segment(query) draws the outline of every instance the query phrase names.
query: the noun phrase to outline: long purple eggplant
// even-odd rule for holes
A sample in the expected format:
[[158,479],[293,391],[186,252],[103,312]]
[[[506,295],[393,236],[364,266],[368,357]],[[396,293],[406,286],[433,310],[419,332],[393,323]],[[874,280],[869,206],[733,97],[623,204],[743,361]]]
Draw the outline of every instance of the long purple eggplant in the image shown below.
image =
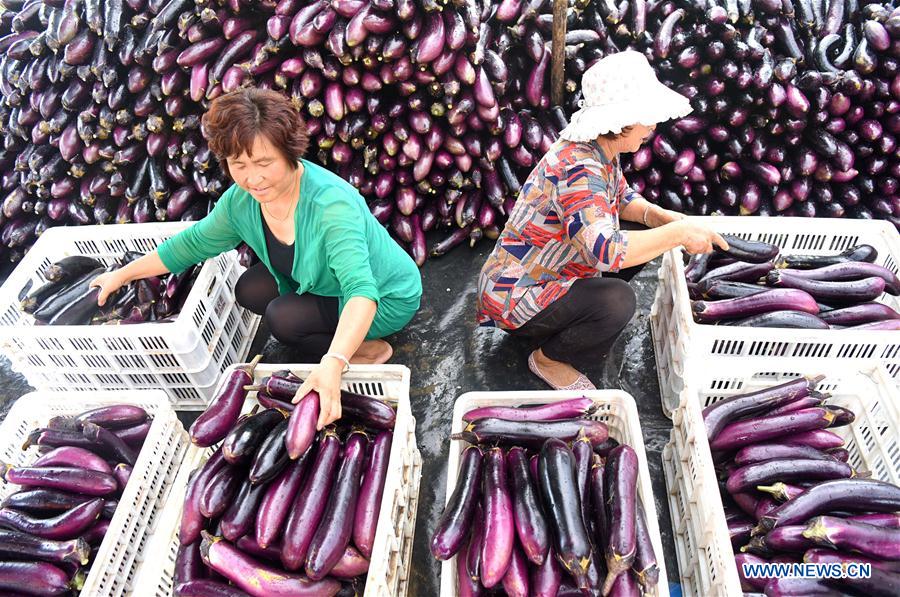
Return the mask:
[[874,262],[877,257],[878,253],[872,246],[863,244],[857,246],[851,247],[839,254],[835,255],[818,256],[806,255],[782,255],[779,260],[778,267],[797,269],[814,269],[836,264],[850,262]]
[[117,481],[120,490],[124,491],[125,487],[130,479],[133,469],[130,465],[123,463],[119,463],[115,468],[113,474]]
[[748,263],[763,263],[768,262],[776,258],[779,253],[779,247],[770,243],[754,241],[750,241],[731,235],[723,235],[729,246],[728,251],[716,248],[716,252],[726,255],[740,261]]
[[592,518],[594,526],[594,544],[599,553],[605,553],[608,537],[609,524],[606,509],[606,491],[604,485],[604,480],[605,464],[601,458],[595,457],[590,473],[591,496]]
[[766,531],[779,526],[799,524],[815,516],[839,510],[862,512],[894,512],[900,510],[900,487],[882,481],[855,478],[825,481],[810,488],[802,494],[784,503],[760,521],[760,527]]
[[804,554],[803,561],[807,563],[838,564],[843,564],[852,562],[870,564],[874,570],[881,570],[894,573],[900,573],[900,563],[896,562],[892,562],[864,557],[859,554],[845,553],[839,552],[832,549],[822,548],[808,549]]
[[120,461],[132,466],[136,463],[137,455],[133,449],[120,438],[113,433],[112,431],[90,422],[82,422],[82,433],[90,440],[102,445]]
[[758,565],[768,564],[767,560],[755,555],[747,553],[736,553],[734,557],[735,564],[737,569],[741,584],[741,588],[747,591],[762,591],[769,579],[765,578],[749,578],[745,576],[743,564]]
[[636,513],[636,544],[635,559],[632,568],[645,593],[650,593],[658,583],[660,571],[655,551],[653,546],[645,512],[642,504],[638,501]]
[[354,519],[352,515],[356,510],[368,439],[364,432],[353,432],[347,439],[342,456],[342,461],[328,503],[309,546],[305,571],[312,580],[322,580],[339,561],[351,538]]
[[556,597],[562,583],[563,572],[558,559],[551,547],[543,564],[539,567],[532,567],[530,581],[530,585],[533,597]]
[[201,558],[199,550],[200,540],[191,544],[185,545],[179,545],[175,560],[175,567],[173,575],[173,586],[177,586],[183,583],[202,579],[206,577],[206,570]]
[[331,597],[340,590],[340,583],[332,579],[313,581],[303,576],[284,572],[256,561],[242,553],[228,542],[205,533],[200,548],[203,561],[211,568],[254,597],[273,597],[277,596],[306,597]]
[[550,542],[550,536],[547,522],[540,504],[536,487],[529,471],[529,463],[525,450],[519,447],[512,447],[507,454],[507,460],[512,487],[513,511],[516,531],[519,542],[528,560],[537,566],[541,566],[548,553]]
[[102,407],[86,411],[76,417],[77,421],[93,423],[109,429],[116,429],[134,426],[142,423],[148,418],[148,414],[142,407],[135,405],[120,404]]
[[711,442],[729,422],[740,418],[761,413],[791,402],[800,397],[808,395],[823,377],[808,378],[802,377],[781,384],[745,394],[739,394],[714,403],[703,410],[703,416],[708,438]]
[[484,522],[484,511],[480,501],[476,506],[473,518],[473,526],[468,543],[468,548],[466,567],[471,577],[481,587],[480,581],[482,568],[482,561],[485,525]]
[[501,582],[510,564],[515,540],[515,531],[512,499],[508,487],[506,459],[501,448],[492,448],[483,455],[483,481],[482,488],[485,525],[481,559],[481,583],[487,588],[492,588]]
[[553,532],[553,548],[562,565],[576,580],[579,586],[586,589],[588,585],[587,570],[591,555],[591,543],[583,521],[575,470],[574,454],[562,440],[553,438],[546,441],[541,449],[538,461],[538,484],[548,521]]
[[889,320],[900,319],[900,314],[895,311],[890,307],[881,303],[870,302],[825,312],[819,315],[822,320],[832,325],[853,326],[880,321]]
[[755,443],[745,446],[738,451],[733,460],[736,465],[741,466],[769,460],[798,458],[824,460],[835,460],[834,457],[822,451],[806,446],[795,446],[778,443]]
[[57,541],[41,538],[27,533],[14,530],[0,529],[0,555],[13,558],[24,556],[53,563],[57,562],[70,563],[81,566],[88,564],[90,553],[90,546],[83,540],[77,538],[65,541]]
[[815,269],[782,269],[781,271],[788,275],[812,280],[831,281],[850,281],[863,279],[869,277],[881,277],[886,283],[885,290],[894,296],[900,294],[900,280],[897,275],[885,267],[871,263],[854,261],[835,264]]
[[79,573],[73,581],[67,573],[58,567],[46,562],[28,562],[0,561],[0,589],[5,590],[7,595],[23,594],[28,595],[61,595],[67,593],[73,588],[79,587],[83,581],[83,575]]
[[236,493],[232,502],[225,511],[219,523],[222,534],[228,540],[235,541],[252,529],[255,519],[259,503],[265,492],[266,486],[252,484],[249,479],[245,479]]
[[592,399],[583,397],[570,399],[537,406],[504,407],[500,406],[492,406],[476,408],[467,412],[463,415],[463,420],[469,423],[476,420],[486,418],[497,418],[509,421],[549,421],[565,419],[570,419],[589,416],[598,408]]
[[852,551],[861,553],[865,556],[889,560],[900,560],[900,529],[894,529],[865,524],[831,516],[819,516],[810,521],[804,531],[803,536],[814,541],[818,544],[844,551]]
[[46,539],[61,540],[73,539],[86,529],[98,519],[103,509],[103,499],[94,499],[55,517],[38,519],[12,509],[0,509],[0,524],[27,533]]
[[200,469],[194,472],[189,480],[182,508],[182,516],[178,533],[180,544],[185,545],[198,541],[205,522],[205,518],[200,509],[200,496],[211,478],[227,465],[220,448],[217,448]]
[[732,423],[724,427],[710,442],[710,449],[721,451],[735,450],[751,444],[775,440],[796,433],[825,428],[831,426],[835,419],[835,414],[826,408],[814,407],[780,415],[747,419]]
[[483,418],[468,424],[461,433],[452,435],[451,438],[480,444],[497,442],[538,447],[551,437],[570,441],[582,436],[588,437],[592,445],[598,445],[608,438],[608,430],[604,422],[582,419],[571,419],[555,421],[541,421],[523,422],[492,418]]
[[364,575],[368,571],[369,565],[369,561],[358,552],[352,545],[348,545],[345,549],[339,561],[331,570],[329,574],[332,577],[342,579],[352,579]]
[[853,471],[850,466],[845,463],[835,460],[831,461],[819,460],[794,459],[790,460],[775,460],[751,464],[734,470],[729,476],[726,485],[727,490],[731,493],[739,493],[758,486],[777,481],[822,480],[843,479],[853,477]]
[[291,413],[285,439],[285,443],[289,457],[295,460],[301,456],[311,446],[316,434],[316,427],[319,415],[320,398],[317,392],[311,391],[298,402],[296,407]]
[[0,507],[24,511],[38,515],[47,515],[67,510],[91,500],[91,497],[56,490],[36,488],[17,492],[4,499]]
[[844,441],[839,435],[827,430],[815,430],[793,435],[782,439],[781,443],[792,445],[804,445],[820,449],[827,449],[838,448],[844,445]]
[[248,597],[248,593],[234,586],[217,581],[205,579],[198,579],[185,582],[175,585],[174,590],[175,597]]
[[818,313],[819,309],[815,299],[804,290],[788,288],[770,290],[766,292],[738,298],[715,301],[692,301],[692,311],[698,322],[714,322],[731,319],[744,318],[769,312],[782,310],[803,311],[814,315]]
[[740,327],[759,327],[801,329],[830,329],[829,324],[815,315],[803,311],[791,310],[778,310],[728,322],[725,324]]
[[484,594],[484,590],[477,578],[473,577],[472,573],[468,566],[469,556],[469,551],[473,549],[478,550],[481,545],[474,545],[478,542],[475,533],[473,532],[458,553],[457,567],[457,573],[456,577],[458,592],[460,597],[479,597]]
[[83,448],[70,446],[65,446],[54,449],[40,457],[31,464],[35,467],[48,467],[59,466],[81,468],[92,470],[108,474],[112,474],[112,470],[105,460],[93,453]]
[[282,562],[287,570],[297,570],[304,564],[311,541],[325,510],[326,504],[331,496],[331,489],[335,479],[335,473],[341,450],[340,442],[335,432],[330,428],[325,430],[317,446],[316,459],[301,490],[297,495],[296,501],[289,514],[284,533],[282,555]]
[[374,548],[374,543],[387,474],[393,436],[392,432],[386,430],[379,433],[374,440],[358,498],[353,527],[353,543],[365,559],[370,559]]
[[736,262],[731,264],[725,265],[708,271],[699,281],[701,284],[710,282],[714,280],[742,282],[755,282],[769,273],[774,267],[773,262],[768,262],[752,264],[743,262]]
[[527,561],[520,545],[515,544],[513,550],[509,566],[502,580],[502,586],[507,596],[512,597],[529,597],[530,593],[530,582]]
[[768,581],[765,586],[765,593],[767,597],[844,597],[846,594],[830,586],[824,580],[819,579],[796,577],[775,577]]
[[267,409],[240,421],[228,434],[223,441],[222,446],[223,455],[230,464],[240,464],[248,462],[255,454],[262,443],[276,426],[285,419],[286,413],[276,409]]
[[604,485],[609,514],[608,527],[609,532],[606,551],[607,576],[603,588],[603,594],[609,594],[618,576],[628,571],[634,562],[636,551],[636,518],[638,462],[636,453],[630,446],[622,445],[611,451],[606,463]]
[[289,423],[289,419],[283,417],[276,425],[262,442],[253,456],[249,472],[249,479],[254,483],[264,483],[271,480],[287,467],[292,462],[288,455],[285,440]]
[[280,538],[290,510],[302,485],[304,475],[312,450],[310,450],[302,458],[292,462],[275,478],[267,488],[259,506],[256,517],[256,541],[261,547],[266,548]]
[[810,548],[815,546],[815,542],[803,536],[804,531],[806,527],[802,525],[791,525],[777,528],[770,531],[765,535],[754,537],[750,542],[748,549],[753,550],[784,552],[803,552]]
[[222,468],[209,478],[205,486],[200,490],[199,501],[199,511],[206,517],[210,519],[219,517],[229,506],[241,483],[243,471],[226,463]]
[[94,496],[104,496],[116,491],[118,487],[115,478],[111,475],[91,470],[63,467],[16,467],[4,463],[0,476],[7,481],[19,485],[31,487],[40,487],[65,491]]
[[820,406],[828,396],[814,391],[807,396],[802,397],[780,407],[770,410],[767,414],[771,416],[813,407]]
[[783,270],[776,270],[767,275],[767,285],[800,290],[819,300],[828,304],[843,305],[871,301],[877,298],[884,292],[886,285],[884,279],[874,276],[858,280],[837,282],[806,279],[785,274]]
[[244,387],[253,381],[253,371],[263,355],[258,355],[251,363],[235,369],[224,383],[221,390],[202,414],[195,421],[191,426],[190,431],[192,442],[196,445],[202,447],[208,447],[222,440],[236,424],[247,393]]

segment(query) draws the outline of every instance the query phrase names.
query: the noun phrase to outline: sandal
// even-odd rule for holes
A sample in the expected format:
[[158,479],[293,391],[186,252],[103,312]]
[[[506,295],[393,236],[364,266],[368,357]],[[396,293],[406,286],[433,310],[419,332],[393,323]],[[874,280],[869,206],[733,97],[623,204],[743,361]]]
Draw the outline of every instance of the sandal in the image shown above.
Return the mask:
[[583,374],[579,374],[578,378],[571,384],[564,386],[557,385],[553,383],[541,373],[536,364],[533,351],[528,358],[528,366],[532,373],[533,373],[543,381],[549,385],[554,389],[560,391],[585,391],[597,389],[591,381]]

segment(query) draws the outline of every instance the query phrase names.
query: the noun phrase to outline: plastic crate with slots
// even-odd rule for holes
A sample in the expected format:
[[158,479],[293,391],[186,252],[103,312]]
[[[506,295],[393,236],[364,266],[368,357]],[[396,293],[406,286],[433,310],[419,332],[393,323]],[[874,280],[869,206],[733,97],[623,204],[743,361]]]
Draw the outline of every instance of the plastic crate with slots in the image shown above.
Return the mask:
[[92,390],[96,387],[126,389],[163,389],[177,408],[199,409],[205,406],[222,371],[230,364],[244,359],[259,323],[259,317],[239,306],[234,299],[234,287],[243,270],[234,251],[209,259],[202,267],[177,318],[173,322],[124,325],[59,326],[35,325],[35,319],[19,310],[19,294],[29,283],[34,290],[45,282],[41,272],[52,263],[70,255],[86,255],[110,265],[127,251],[153,251],[161,242],[188,227],[190,223],[165,223],[66,227],[53,228],[44,233],[0,288],[0,349],[10,360],[14,369],[23,375],[33,387],[46,390]]
[[[176,416],[165,393],[158,391],[126,391],[97,391],[90,393],[37,391],[22,396],[12,407],[0,427],[0,460],[18,466],[29,466],[39,455],[37,445],[22,451],[22,446],[31,431],[44,426],[54,416],[73,416],[89,409],[115,404],[134,404],[143,408],[154,418],[127,485],[120,499],[106,535],[93,559],[89,574],[80,595],[84,597],[116,597],[124,595],[141,595],[133,581],[152,527],[162,517],[168,494],[190,443],[186,432]],[[21,488],[17,485],[0,480],[0,499],[4,499]]]
[[[364,597],[405,597],[408,593],[408,584],[422,464],[415,438],[415,420],[411,413],[409,401],[409,370],[402,365],[354,365],[344,374],[342,387],[349,391],[382,399],[397,407],[397,414],[384,491],[376,532],[375,542],[364,592]],[[169,495],[169,506],[155,531],[147,553],[154,554],[153,561],[142,567],[137,583],[144,587],[144,596],[167,597],[173,594],[173,577],[178,546],[177,532],[180,522],[182,506],[190,473],[207,459],[213,450],[191,446]],[[256,381],[279,370],[289,370],[302,378],[310,372],[314,365],[270,364],[257,365],[254,375]],[[255,392],[251,392],[244,408],[245,413],[256,405]],[[233,367],[222,376],[226,380]]]
[[[451,434],[460,433],[465,426],[462,415],[475,408],[490,406],[523,406],[543,404],[580,397],[590,397],[599,408],[590,418],[604,422],[609,427],[609,436],[635,449],[639,461],[638,494],[646,514],[649,530],[660,570],[659,582],[655,591],[649,594],[655,597],[668,597],[669,591],[658,521],[642,434],[636,404],[630,395],[620,390],[597,390],[584,392],[538,391],[474,392],[465,393],[457,399],[454,406]],[[449,453],[447,487],[445,501],[453,494],[457,479],[461,454],[469,444],[462,441],[451,441]],[[440,597],[454,597],[458,596],[456,556],[442,563]]]
[[[884,364],[889,374],[900,383],[900,332],[892,331],[817,330],[739,327],[699,324],[694,321],[685,277],[682,250],[678,248],[664,254],[658,276],[659,282],[651,313],[651,324],[664,414],[670,416],[690,374],[705,368],[708,357],[783,357],[808,359],[811,364],[822,357],[861,361],[874,360]],[[859,244],[869,244],[878,251],[877,263],[896,273],[900,267],[900,237],[892,224],[883,221],[789,218],[707,217],[696,219],[720,233],[731,234],[745,239],[775,244],[786,254],[832,255]],[[900,297],[883,294],[878,300],[900,312]]]
[[725,398],[779,384],[802,375],[826,375],[817,389],[833,394],[828,403],[851,409],[857,415],[853,424],[832,430],[845,439],[845,447],[850,453],[849,463],[860,472],[871,472],[873,478],[900,485],[900,394],[884,367],[830,359],[816,362],[794,359],[757,359],[742,361],[709,359],[706,371],[693,378],[674,417],[674,427],[662,457],[683,594],[687,597],[738,596],[742,594],[716,475],[702,415],[702,408]]

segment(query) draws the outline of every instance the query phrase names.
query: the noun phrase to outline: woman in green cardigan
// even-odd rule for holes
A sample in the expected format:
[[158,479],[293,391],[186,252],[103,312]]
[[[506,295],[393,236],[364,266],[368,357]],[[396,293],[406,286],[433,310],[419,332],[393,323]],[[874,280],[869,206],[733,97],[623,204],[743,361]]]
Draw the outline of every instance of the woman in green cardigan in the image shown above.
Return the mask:
[[353,186],[328,170],[300,158],[308,147],[308,135],[299,114],[286,97],[271,90],[242,89],[216,99],[202,121],[210,148],[235,183],[225,191],[207,217],[161,244],[157,250],[118,270],[101,275],[92,283],[101,288],[99,302],[102,306],[110,294],[133,280],[181,271],[246,242],[262,260],[243,274],[235,287],[236,300],[243,306],[265,317],[273,336],[284,343],[299,347],[321,361],[298,392],[298,399],[313,389],[320,394],[320,429],[340,417],[340,385],[342,373],[350,363],[382,364],[392,356],[392,348],[383,338],[402,329],[418,310],[422,291],[420,274],[413,260],[390,236],[369,211],[363,198]]

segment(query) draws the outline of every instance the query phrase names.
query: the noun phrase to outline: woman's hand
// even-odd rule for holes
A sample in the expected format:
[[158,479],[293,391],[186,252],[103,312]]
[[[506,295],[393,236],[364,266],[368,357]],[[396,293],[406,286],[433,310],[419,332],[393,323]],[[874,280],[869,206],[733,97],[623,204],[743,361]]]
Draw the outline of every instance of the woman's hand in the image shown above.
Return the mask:
[[341,397],[340,390],[343,362],[332,357],[324,360],[316,366],[298,390],[292,402],[296,404],[311,391],[316,391],[319,396],[319,416],[317,424],[317,431],[341,418]]
[[679,236],[679,243],[689,254],[710,253],[714,250],[714,245],[726,250],[729,248],[728,244],[722,236],[710,229],[686,219],[681,219],[670,224],[672,226],[677,228],[677,233]]
[[109,296],[124,286],[126,282],[121,274],[121,270],[115,270],[110,272],[106,272],[93,279],[90,283],[90,287],[98,287],[100,290],[98,297],[98,305],[102,307],[106,302]]

